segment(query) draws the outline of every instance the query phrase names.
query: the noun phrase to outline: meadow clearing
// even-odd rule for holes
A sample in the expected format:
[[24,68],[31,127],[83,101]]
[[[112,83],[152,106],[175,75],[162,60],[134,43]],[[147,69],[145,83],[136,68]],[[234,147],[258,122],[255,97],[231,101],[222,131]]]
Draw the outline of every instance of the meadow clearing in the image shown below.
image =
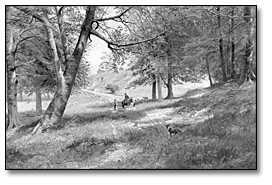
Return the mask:
[[[35,102],[19,102],[19,108],[22,125],[16,132],[12,131],[6,133],[6,169],[13,169],[256,169],[256,87],[238,88],[235,84],[227,83],[220,86],[210,88],[205,84],[175,87],[175,99],[156,101],[147,100],[137,104],[135,108],[123,110],[120,106],[116,112],[112,110],[112,99],[122,97],[122,93],[115,95],[104,94],[85,90],[71,97],[60,126],[49,129],[38,135],[30,135],[31,130],[41,117],[31,110]],[[142,89],[125,90],[130,96],[147,96],[148,87],[146,90]],[[174,128],[178,128],[179,132],[171,135],[166,125]],[[48,101],[43,101],[45,109]],[[20,103],[29,104],[21,107]]]

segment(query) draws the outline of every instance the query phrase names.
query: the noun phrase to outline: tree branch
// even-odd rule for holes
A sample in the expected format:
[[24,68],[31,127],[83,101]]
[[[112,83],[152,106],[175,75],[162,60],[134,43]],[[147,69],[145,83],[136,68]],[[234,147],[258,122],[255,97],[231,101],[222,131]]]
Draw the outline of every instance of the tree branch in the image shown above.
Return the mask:
[[221,14],[217,13],[216,13],[206,8],[202,9],[203,10],[207,11],[207,12],[216,16],[226,17],[229,18],[233,19],[238,18],[255,18],[252,16],[232,16],[226,15],[219,13]]
[[167,84],[166,82],[161,75],[159,75],[166,86],[168,86],[168,82]]
[[57,13],[59,15],[63,14],[62,13],[62,9],[63,10],[65,6],[61,6]]
[[18,42],[16,45],[14,52],[14,55],[16,55],[17,50],[20,43],[26,40],[31,38],[35,38],[37,36],[28,36],[30,37],[26,37],[19,41]]
[[120,14],[110,17],[106,18],[96,19],[93,21],[99,21],[99,22],[103,21],[114,20],[118,18],[121,18],[125,13],[129,11],[132,7],[129,8],[125,10],[125,11],[120,13]]
[[38,15],[34,14],[29,11],[28,11],[25,9],[20,8],[16,6],[13,6],[13,7],[22,12],[30,16],[31,16],[36,19],[40,21],[41,22],[43,22],[43,19]]
[[160,36],[164,35],[167,32],[165,31],[159,34],[152,38],[144,40],[137,42],[130,43],[126,44],[117,44],[110,41],[96,31],[94,30],[92,30],[91,33],[92,34],[96,36],[101,39],[107,43],[109,44],[107,45],[111,47],[113,46],[120,47],[118,48],[123,47],[124,47],[136,45],[144,43],[155,39],[159,37]]
[[20,11],[28,15],[33,17],[34,18],[38,20],[45,26],[49,27],[50,28],[57,33],[57,30],[53,27],[45,24],[45,20],[40,16],[36,14],[30,13],[32,12],[25,10],[27,9],[22,9],[15,6],[13,7]]
[[242,22],[240,23],[235,26],[230,30],[229,30],[228,34],[232,33],[234,30],[245,23],[247,22]]

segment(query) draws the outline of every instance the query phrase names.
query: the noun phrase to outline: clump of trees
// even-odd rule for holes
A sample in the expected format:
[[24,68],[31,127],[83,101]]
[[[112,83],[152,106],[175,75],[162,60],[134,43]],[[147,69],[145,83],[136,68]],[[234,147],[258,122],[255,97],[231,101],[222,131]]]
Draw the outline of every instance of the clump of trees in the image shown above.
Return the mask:
[[[174,98],[173,84],[182,84],[185,82],[198,82],[203,79],[208,78],[211,86],[215,83],[224,83],[231,79],[235,81],[240,85],[252,80],[256,80],[256,6],[157,6],[155,7],[137,7],[137,11],[123,22],[124,26],[124,32],[128,34],[124,37],[133,41],[150,34],[164,32],[158,38],[130,48],[123,48],[122,53],[118,50],[111,54],[106,63],[110,66],[116,66],[116,64],[121,64],[125,61],[130,61],[129,68],[137,78],[130,86],[145,85],[151,85],[153,99],[162,99],[161,87],[167,87],[168,94],[165,98]],[[133,23],[129,28],[126,22]]]

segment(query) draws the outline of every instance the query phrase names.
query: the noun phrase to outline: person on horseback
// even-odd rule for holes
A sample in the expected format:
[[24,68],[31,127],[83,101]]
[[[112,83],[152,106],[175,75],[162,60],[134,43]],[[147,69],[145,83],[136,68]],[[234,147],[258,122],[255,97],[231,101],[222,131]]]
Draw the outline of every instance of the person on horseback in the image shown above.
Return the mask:
[[125,100],[124,98],[125,103],[128,103],[129,97],[125,92]]

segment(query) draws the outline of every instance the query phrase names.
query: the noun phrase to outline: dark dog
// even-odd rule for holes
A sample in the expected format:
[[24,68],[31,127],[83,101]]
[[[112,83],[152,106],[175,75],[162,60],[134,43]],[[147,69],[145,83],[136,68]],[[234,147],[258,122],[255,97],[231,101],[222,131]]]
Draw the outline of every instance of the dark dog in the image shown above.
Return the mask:
[[176,135],[177,134],[182,133],[185,131],[181,129],[176,127],[170,127],[170,125],[165,125],[167,130],[172,138],[172,134]]

